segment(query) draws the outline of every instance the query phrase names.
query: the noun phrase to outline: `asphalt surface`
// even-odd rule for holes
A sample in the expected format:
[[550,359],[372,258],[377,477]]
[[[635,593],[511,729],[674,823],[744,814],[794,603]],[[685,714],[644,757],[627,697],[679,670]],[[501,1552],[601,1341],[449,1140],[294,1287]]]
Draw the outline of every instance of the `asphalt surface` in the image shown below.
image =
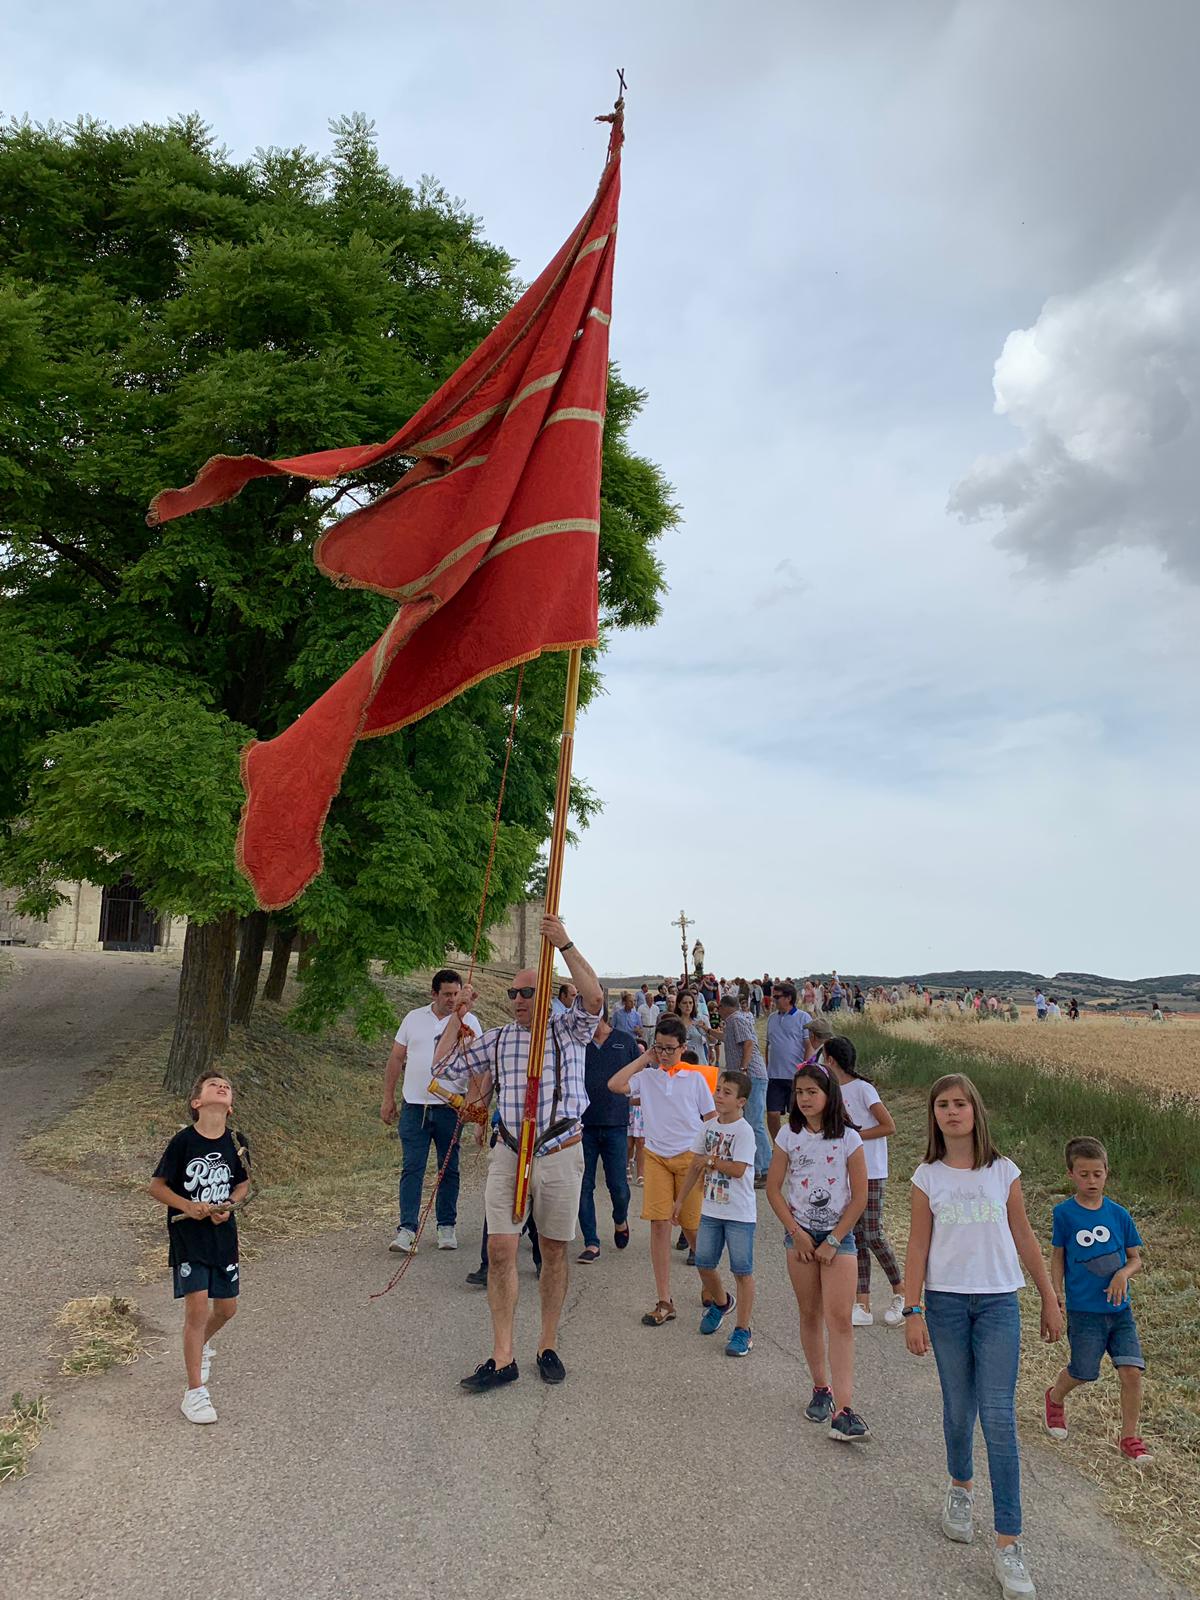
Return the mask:
[[95,1072],[116,1055],[171,1024],[179,981],[178,961],[132,953],[82,953],[18,948],[8,951],[15,969],[0,987],[0,1399],[41,1389],[49,1368],[50,1331],[55,1313],[72,1297],[114,1291],[131,1273],[136,1248],[116,1202],[95,1190],[80,1188],[34,1169],[18,1155],[21,1140],[81,1098],[95,1082]]
[[[277,1251],[244,1269],[242,1309],[222,1338],[210,1385],[221,1421],[203,1429],[178,1413],[183,1384],[176,1312],[164,1282],[138,1295],[152,1330],[162,1335],[153,1357],[58,1394],[55,1418],[26,1478],[0,1492],[0,1562],[22,1600],[120,1596],[125,1600],[208,1600],[216,1592],[274,1600],[409,1596],[605,1600],[661,1595],[843,1597],[864,1593],[951,1600],[995,1595],[988,1532],[970,1548],[945,1542],[937,1525],[945,1473],[935,1368],[906,1355],[901,1332],[881,1326],[858,1332],[859,1406],[875,1433],[871,1443],[841,1446],[802,1417],[809,1390],[777,1226],[760,1224],[754,1352],[745,1361],[725,1358],[722,1339],[698,1336],[698,1281],[679,1263],[673,1268],[679,1321],[654,1330],[638,1324],[652,1297],[645,1223],[635,1222],[632,1248],[573,1271],[559,1347],[569,1373],[562,1387],[546,1388],[535,1373],[536,1288],[527,1247],[520,1250],[519,1383],[482,1397],[461,1393],[457,1381],[490,1351],[485,1295],[467,1286],[481,1220],[479,1166],[467,1158],[457,1253],[424,1247],[398,1288],[373,1302],[394,1266],[385,1235],[364,1229]],[[1101,1516],[1091,1488],[1024,1418],[1027,1546],[1041,1598],[1116,1593],[1154,1600],[1177,1595]],[[981,1480],[977,1508],[986,1527],[991,1501]]]

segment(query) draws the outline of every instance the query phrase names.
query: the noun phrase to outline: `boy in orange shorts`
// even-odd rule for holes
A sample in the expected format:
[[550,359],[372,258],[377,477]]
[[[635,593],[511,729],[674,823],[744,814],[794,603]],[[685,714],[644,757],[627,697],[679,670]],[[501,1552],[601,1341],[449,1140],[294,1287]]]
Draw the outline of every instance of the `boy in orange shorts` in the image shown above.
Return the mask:
[[[677,1317],[670,1290],[672,1216],[691,1168],[693,1147],[704,1123],[716,1117],[715,1101],[706,1080],[697,1072],[680,1068],[686,1040],[686,1028],[680,1017],[666,1013],[658,1019],[653,1046],[609,1078],[610,1091],[638,1096],[641,1103],[645,1134],[645,1158],[642,1217],[651,1223],[651,1256],[657,1296],[655,1307],[641,1318],[644,1325],[658,1326]],[[678,1219],[693,1252],[700,1215],[701,1191],[695,1187],[685,1199]]]

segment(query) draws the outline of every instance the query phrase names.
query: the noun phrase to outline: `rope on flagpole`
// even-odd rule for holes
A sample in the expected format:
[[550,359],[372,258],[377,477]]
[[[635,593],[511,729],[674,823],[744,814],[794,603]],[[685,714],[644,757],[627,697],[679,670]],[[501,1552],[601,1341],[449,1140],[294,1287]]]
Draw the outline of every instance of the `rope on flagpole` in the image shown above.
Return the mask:
[[[502,770],[470,961],[468,984],[474,974],[484,926],[484,922],[496,852],[504,798],[513,747],[526,663],[521,663],[517,678]],[[434,1205],[445,1174],[459,1144],[470,1101],[465,1099],[457,1112],[457,1121],[448,1149],[420,1215],[411,1250],[406,1254],[385,1288],[370,1295],[371,1302],[391,1292],[404,1275],[414,1256]]]

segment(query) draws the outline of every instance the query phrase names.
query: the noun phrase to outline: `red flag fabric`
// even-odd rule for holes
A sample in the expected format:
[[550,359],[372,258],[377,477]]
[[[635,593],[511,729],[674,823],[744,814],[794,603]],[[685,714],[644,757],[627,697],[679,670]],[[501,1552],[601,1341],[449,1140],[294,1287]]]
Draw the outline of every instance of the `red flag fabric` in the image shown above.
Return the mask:
[[319,569],[341,586],[369,588],[398,601],[397,614],[376,644],[280,736],[247,746],[241,763],[246,797],[237,856],[264,910],[289,906],[322,869],[320,833],[356,740],[390,733],[426,715],[484,677],[547,651],[596,643],[600,474],[622,134],[619,109],[597,197],[572,235],[508,315],[404,428],[385,443],[269,461],[256,457],[214,457],[186,489],[163,491],[153,502],[147,520],[158,523],[230,499],[252,478],[287,473],[326,480],[396,455],[417,461],[392,489],[322,534],[314,554]]

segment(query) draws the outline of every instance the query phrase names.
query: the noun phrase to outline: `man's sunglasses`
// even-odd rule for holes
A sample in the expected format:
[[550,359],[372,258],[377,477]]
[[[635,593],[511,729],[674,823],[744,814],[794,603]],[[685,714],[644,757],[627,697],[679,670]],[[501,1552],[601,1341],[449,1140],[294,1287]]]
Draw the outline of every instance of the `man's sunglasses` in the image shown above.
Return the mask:
[[536,991],[535,986],[528,985],[517,987],[511,987],[506,990],[509,1000],[514,1000],[518,997],[528,1000],[533,998]]

